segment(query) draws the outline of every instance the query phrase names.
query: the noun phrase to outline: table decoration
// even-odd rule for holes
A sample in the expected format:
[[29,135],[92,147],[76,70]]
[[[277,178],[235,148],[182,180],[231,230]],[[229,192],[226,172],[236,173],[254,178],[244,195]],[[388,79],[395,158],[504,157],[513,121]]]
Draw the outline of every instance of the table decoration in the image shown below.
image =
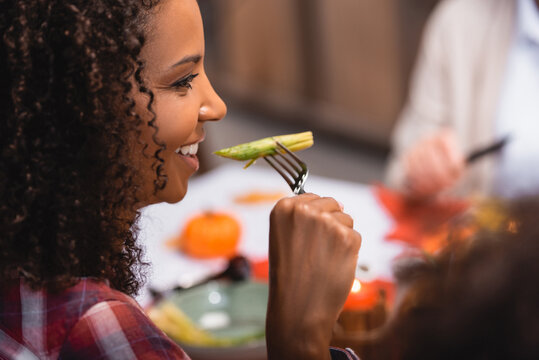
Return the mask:
[[394,300],[394,284],[390,281],[379,279],[371,281],[361,281],[356,278],[353,283],[350,293],[344,305],[338,321],[344,333],[355,333],[369,331],[382,326],[386,320],[387,314]]
[[394,220],[394,226],[385,236],[386,240],[403,242],[412,247],[420,248],[426,252],[432,254],[447,246],[448,234],[453,226],[452,221],[465,213],[471,206],[471,202],[467,200],[446,198],[442,199],[432,199],[421,201],[409,199],[401,193],[378,185],[374,187],[375,195],[380,203]]
[[237,246],[240,240],[241,230],[241,226],[236,217],[228,213],[207,211],[203,213],[193,216],[185,225],[180,235],[169,240],[166,244],[172,248],[178,248],[186,254],[193,257],[202,259],[220,257],[233,257],[237,252]]

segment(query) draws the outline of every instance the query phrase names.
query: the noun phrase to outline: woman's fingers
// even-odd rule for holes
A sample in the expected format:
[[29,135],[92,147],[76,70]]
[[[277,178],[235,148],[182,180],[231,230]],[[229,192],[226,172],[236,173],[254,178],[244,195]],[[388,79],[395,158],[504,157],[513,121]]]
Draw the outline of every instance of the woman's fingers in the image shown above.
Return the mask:
[[320,198],[312,200],[311,205],[321,211],[333,212],[336,211],[342,211],[341,208],[341,204],[334,199],[329,197],[320,197]]
[[294,199],[295,201],[304,203],[305,202],[309,202],[313,200],[321,198],[319,197],[321,196],[311,193],[306,193],[299,195],[290,197],[287,199]]
[[347,214],[340,211],[338,212],[333,212],[329,214],[336,220],[336,221],[345,226],[349,228],[353,228],[354,222],[351,216]]
[[302,199],[302,202],[310,207],[315,211],[319,211],[321,213],[326,213],[332,218],[341,224],[347,227],[352,228],[354,223],[351,216],[343,212],[343,205],[337,201],[333,198],[329,197],[318,197],[317,195]]

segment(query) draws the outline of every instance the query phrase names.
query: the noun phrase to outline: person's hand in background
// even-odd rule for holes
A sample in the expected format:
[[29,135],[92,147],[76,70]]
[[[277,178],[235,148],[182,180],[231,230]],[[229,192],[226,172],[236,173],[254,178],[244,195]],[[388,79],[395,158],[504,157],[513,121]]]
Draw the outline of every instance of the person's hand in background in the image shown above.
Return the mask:
[[270,247],[269,251],[270,271],[270,293],[269,297],[266,332],[269,359],[329,359],[329,346],[333,328],[351,287],[355,273],[357,257],[361,242],[361,235],[353,230],[353,219],[343,212],[338,202],[331,198],[322,198],[313,194],[304,194],[297,196],[283,199],[276,204],[270,216]]
[[449,129],[444,129],[421,140],[406,153],[404,154],[403,161],[405,176],[404,190],[407,195],[413,198],[424,198],[434,196],[441,192],[454,186],[464,173],[465,167],[465,159],[463,153],[459,148],[453,131]]

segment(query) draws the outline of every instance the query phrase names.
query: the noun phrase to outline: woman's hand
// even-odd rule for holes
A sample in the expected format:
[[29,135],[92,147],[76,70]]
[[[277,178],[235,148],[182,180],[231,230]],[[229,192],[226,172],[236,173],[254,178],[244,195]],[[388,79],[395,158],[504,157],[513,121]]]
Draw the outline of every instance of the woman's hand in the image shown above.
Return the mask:
[[294,197],[283,199],[276,204],[270,216],[270,289],[267,320],[267,339],[269,359],[329,359],[329,345],[333,327],[350,290],[354,278],[357,256],[361,243],[361,235],[353,230],[353,219],[343,212],[338,202],[331,198],[322,198],[313,194],[304,194]]
[[420,141],[405,154],[403,159],[405,172],[405,191],[410,197],[417,198],[423,198],[433,196],[448,188],[452,187],[461,177],[465,169],[465,163],[464,156],[458,147],[453,131],[449,129],[443,129],[443,130]]

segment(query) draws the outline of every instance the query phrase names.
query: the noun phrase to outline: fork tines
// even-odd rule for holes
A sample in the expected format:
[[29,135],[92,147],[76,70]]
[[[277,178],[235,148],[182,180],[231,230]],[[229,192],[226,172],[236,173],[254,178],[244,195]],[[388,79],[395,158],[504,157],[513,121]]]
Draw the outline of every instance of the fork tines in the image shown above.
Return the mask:
[[271,166],[284,178],[295,194],[300,194],[304,193],[303,187],[308,174],[307,166],[304,162],[285,146],[279,142],[276,142],[277,146],[283,151],[278,151],[273,155],[269,155],[263,158]]

